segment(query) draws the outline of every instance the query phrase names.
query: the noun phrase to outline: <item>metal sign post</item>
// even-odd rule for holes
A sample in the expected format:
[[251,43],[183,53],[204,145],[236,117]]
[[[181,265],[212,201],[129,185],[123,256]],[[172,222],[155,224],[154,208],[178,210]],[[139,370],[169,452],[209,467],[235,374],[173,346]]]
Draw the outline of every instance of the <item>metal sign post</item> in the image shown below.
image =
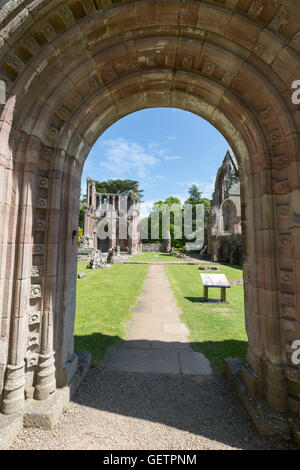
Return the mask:
[[226,302],[226,289],[231,287],[225,275],[226,274],[224,274],[199,273],[202,279],[203,285],[203,294],[204,302],[208,302],[209,301],[208,294],[208,289],[209,287],[216,288],[220,288],[221,290],[221,302]]

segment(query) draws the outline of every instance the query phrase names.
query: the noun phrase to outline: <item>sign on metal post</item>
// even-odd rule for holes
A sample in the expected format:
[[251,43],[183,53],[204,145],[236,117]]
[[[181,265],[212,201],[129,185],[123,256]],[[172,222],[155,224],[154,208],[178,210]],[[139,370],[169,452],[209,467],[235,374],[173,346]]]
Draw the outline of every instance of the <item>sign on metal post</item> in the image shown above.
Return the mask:
[[203,285],[203,297],[205,302],[208,302],[208,289],[209,287],[214,288],[220,288],[221,290],[221,302],[226,302],[226,289],[232,287],[224,274],[200,273],[200,274]]

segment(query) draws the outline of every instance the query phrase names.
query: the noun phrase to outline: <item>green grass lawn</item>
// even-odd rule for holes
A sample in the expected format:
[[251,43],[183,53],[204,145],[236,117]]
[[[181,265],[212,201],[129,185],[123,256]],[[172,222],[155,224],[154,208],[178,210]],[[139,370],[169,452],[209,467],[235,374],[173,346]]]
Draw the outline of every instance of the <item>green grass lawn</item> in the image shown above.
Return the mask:
[[87,262],[80,262],[78,265],[78,272],[85,272],[87,276],[84,280],[78,280],[77,291],[77,302],[75,328],[75,349],[89,351],[92,355],[94,365],[98,365],[103,358],[107,347],[120,342],[125,338],[125,329],[127,324],[133,316],[131,310],[136,304],[139,294],[144,282],[149,266],[145,265],[112,265],[111,269],[103,270],[90,270],[86,269]]
[[[203,294],[203,289],[199,271],[197,266],[182,265],[182,266],[170,265],[165,267],[170,283],[175,295],[178,305],[183,312],[181,318],[190,330],[190,339],[193,349],[206,355],[216,369],[221,369],[224,357],[246,357],[247,339],[245,328],[244,309],[243,286],[233,286],[227,290],[227,299],[231,304],[205,304],[199,301]],[[230,267],[226,265],[221,265],[219,273],[224,273],[228,279],[242,279],[242,269],[239,267]],[[212,289],[209,289],[209,298],[220,298],[220,289]]]
[[167,262],[174,261],[180,261],[180,259],[176,258],[176,256],[170,254],[164,253],[155,253],[149,252],[151,253],[144,253],[140,255],[137,255],[132,258],[130,258],[130,261],[146,261],[144,262],[161,261]]

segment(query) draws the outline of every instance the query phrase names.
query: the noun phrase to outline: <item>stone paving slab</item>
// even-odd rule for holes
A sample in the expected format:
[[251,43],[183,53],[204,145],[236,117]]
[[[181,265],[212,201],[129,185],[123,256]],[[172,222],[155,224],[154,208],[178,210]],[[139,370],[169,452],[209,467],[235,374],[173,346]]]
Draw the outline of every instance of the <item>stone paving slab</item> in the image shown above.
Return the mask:
[[153,349],[168,350],[173,350],[180,351],[182,350],[193,351],[189,343],[188,342],[174,341],[160,341],[156,340],[151,342],[151,346]]
[[137,349],[121,348],[109,348],[103,361],[103,365],[109,369],[130,372],[141,372],[171,374],[179,374],[180,372],[177,354],[177,351],[169,351]]
[[172,312],[165,312],[158,311],[154,312],[150,312],[146,314],[144,313],[146,312],[135,312],[135,318],[137,319],[145,315],[145,317],[144,317],[147,321],[151,321],[153,319],[158,319],[163,322],[170,322],[170,323],[174,322],[178,323],[178,320],[174,315]]
[[152,349],[152,341],[150,340],[127,340],[124,345],[124,347],[128,348],[137,349]]
[[184,335],[189,333],[187,327],[182,323],[177,323],[163,322],[163,331],[167,333],[178,335]]
[[180,351],[179,356],[179,360],[180,368],[183,374],[190,375],[199,375],[199,371],[201,371],[201,375],[212,375],[212,370],[209,362],[205,355],[201,353],[192,351],[193,352],[185,351]]
[[181,309],[177,307],[175,299],[163,266],[152,265],[149,270],[137,305],[134,310],[134,316],[127,326],[127,337],[124,345],[120,348],[113,347],[108,349],[102,364],[106,368],[119,371],[158,374],[210,375],[212,371],[208,360],[204,355],[193,351],[188,340],[189,333],[188,329],[180,320]]
[[128,340],[124,343],[124,347],[128,348],[137,349],[143,349],[166,350],[173,350],[177,351],[182,350],[192,351],[191,345],[187,342],[174,341],[142,340]]

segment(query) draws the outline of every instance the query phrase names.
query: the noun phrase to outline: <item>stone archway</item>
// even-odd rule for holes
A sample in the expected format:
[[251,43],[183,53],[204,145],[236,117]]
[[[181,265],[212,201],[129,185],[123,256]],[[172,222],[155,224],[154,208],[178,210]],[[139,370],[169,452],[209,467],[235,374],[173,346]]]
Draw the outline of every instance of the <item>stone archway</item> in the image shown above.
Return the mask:
[[234,233],[236,232],[237,218],[237,208],[232,199],[228,198],[223,203],[221,207],[222,215],[222,230],[225,232]]
[[[81,170],[86,157],[95,141],[107,127],[129,113],[148,107],[171,106],[194,112],[214,125],[228,140],[239,162],[243,203],[243,215],[246,323],[249,342],[247,362],[242,369],[243,381],[254,402],[265,401],[273,412],[281,413],[283,430],[290,414],[295,437],[299,412],[300,371],[291,361],[291,343],[300,337],[299,317],[300,313],[300,212],[299,107],[291,101],[293,80],[300,79],[300,6],[285,0],[166,1],[54,0],[22,1],[16,7],[13,2],[6,2],[1,11],[0,79],[6,82],[7,102],[1,108],[0,153],[1,209],[0,278],[1,322],[0,377],[2,413],[11,414],[24,410],[24,397],[46,400],[55,390],[71,383],[78,368],[78,361],[73,349],[76,277],[76,241],[72,240],[72,234],[77,225]],[[270,432],[278,432],[276,425]]]

